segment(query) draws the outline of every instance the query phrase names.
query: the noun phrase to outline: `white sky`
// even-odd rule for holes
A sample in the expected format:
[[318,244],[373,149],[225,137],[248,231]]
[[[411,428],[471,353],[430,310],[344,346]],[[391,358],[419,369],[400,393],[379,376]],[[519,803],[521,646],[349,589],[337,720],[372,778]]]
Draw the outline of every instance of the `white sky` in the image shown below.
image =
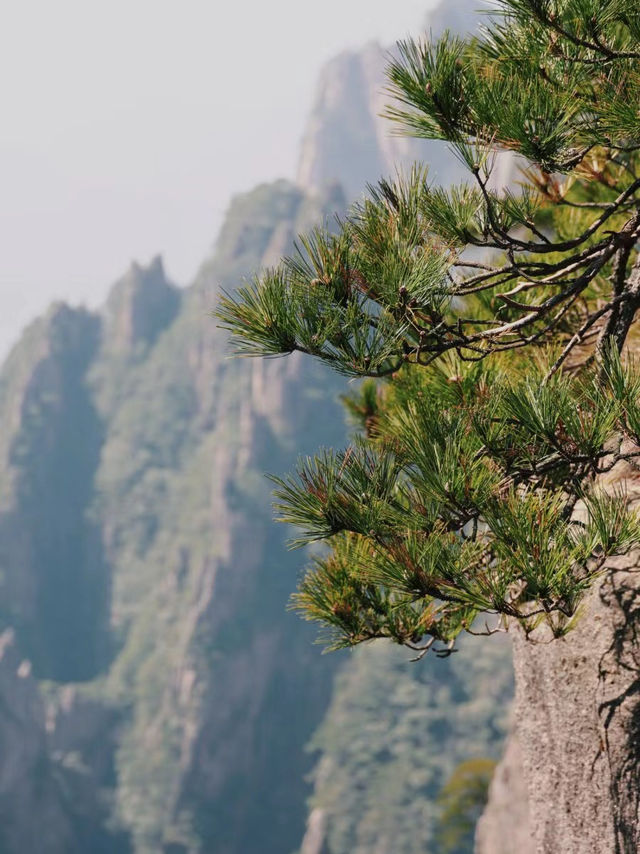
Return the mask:
[[340,50],[377,38],[386,43],[418,31],[431,0],[252,0],[54,0],[6,0],[0,12],[0,355],[30,318],[57,297],[95,305],[134,258],[144,263],[161,251],[170,276],[180,284],[188,283],[209,249],[231,195],[266,180],[295,175],[297,148],[322,63]]

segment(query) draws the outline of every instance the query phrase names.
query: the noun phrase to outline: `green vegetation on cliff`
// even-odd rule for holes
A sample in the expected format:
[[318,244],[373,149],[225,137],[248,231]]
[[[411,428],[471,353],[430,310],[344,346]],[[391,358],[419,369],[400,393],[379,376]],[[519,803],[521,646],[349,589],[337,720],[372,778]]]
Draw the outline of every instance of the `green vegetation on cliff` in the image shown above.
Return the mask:
[[[460,653],[445,659],[431,658],[412,664],[406,651],[388,644],[369,645],[350,653],[336,678],[333,699],[311,746],[321,753],[314,772],[314,793],[310,806],[323,815],[326,854],[356,854],[437,852],[436,840],[442,809],[437,799],[459,763],[475,758],[499,758],[506,729],[513,687],[510,663],[510,645],[499,637],[486,645],[471,637],[462,644]],[[468,835],[455,853],[471,852]]]

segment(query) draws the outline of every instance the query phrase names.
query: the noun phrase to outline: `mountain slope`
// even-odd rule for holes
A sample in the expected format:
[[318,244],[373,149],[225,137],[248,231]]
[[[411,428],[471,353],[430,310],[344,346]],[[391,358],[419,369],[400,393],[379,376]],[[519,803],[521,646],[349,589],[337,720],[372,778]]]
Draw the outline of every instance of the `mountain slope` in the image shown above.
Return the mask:
[[[215,253],[190,290],[180,293],[166,281],[159,260],[146,269],[134,266],[114,289],[101,316],[59,306],[31,328],[6,365],[2,381],[2,507],[0,543],[5,624],[14,627],[20,654],[28,658],[35,677],[48,679],[49,721],[49,760],[61,766],[76,752],[81,762],[105,767],[95,786],[109,787],[108,768],[114,768],[116,815],[129,832],[135,852],[206,851],[214,838],[217,851],[277,851],[295,848],[303,832],[305,791],[302,782],[310,761],[302,749],[321,717],[328,695],[331,660],[310,668],[309,629],[284,611],[301,559],[283,549],[285,531],[272,526],[266,470],[284,472],[299,451],[312,450],[322,439],[340,440],[342,418],[336,405],[336,382],[303,361],[245,362],[226,359],[226,338],[208,315],[220,289],[289,248],[292,234],[344,204],[338,195],[312,199],[283,181],[236,200]],[[109,708],[116,708],[113,742],[103,731],[79,745],[69,736],[69,719],[87,728]],[[60,838],[57,850],[66,851],[70,843]]]
[[455,768],[462,762],[476,758],[499,758],[508,725],[510,704],[513,691],[510,644],[503,639],[491,641],[465,637],[458,653],[447,659],[427,658],[419,663],[410,663],[408,652],[384,643],[358,649],[336,677],[333,697],[326,716],[311,745],[320,754],[314,773],[314,788],[306,838],[301,854],[410,854],[433,851],[439,818],[438,795]]
[[[341,656],[320,657],[311,629],[284,609],[306,556],[285,549],[288,532],[272,524],[266,471],[284,473],[299,454],[346,441],[337,397],[344,383],[307,360],[229,360],[227,339],[210,316],[218,294],[291,250],[295,235],[345,207],[345,199],[335,183],[374,179],[393,154],[376,119],[370,86],[361,76],[348,95],[361,100],[361,127],[375,130],[347,142],[326,114],[315,136],[316,154],[337,133],[336,175],[320,170],[306,188],[280,181],[234,199],[215,248],[191,287],[181,291],[167,280],[159,258],[146,267],[132,264],[98,313],[57,305],[30,327],[5,364],[0,380],[0,625],[5,634],[0,659],[0,744],[7,746],[0,776],[0,816],[11,816],[0,830],[0,851],[51,854],[92,851],[114,854],[289,854],[303,844],[308,797],[313,796],[310,826],[322,824],[319,840],[331,854],[388,854],[392,839],[406,852],[431,840],[436,813],[432,799],[457,760],[497,752],[510,688],[510,667],[503,646],[482,654],[471,646],[449,662],[429,661],[413,666],[384,644]],[[33,816],[46,816],[46,841],[33,842]],[[353,67],[374,63],[370,47]]]
[[[391,56],[397,54],[397,47],[384,48],[374,41],[361,49],[345,51],[326,64],[320,75],[314,100],[301,145],[297,175],[297,183],[308,190],[315,191],[336,181],[342,186],[349,200],[360,198],[368,182],[374,182],[380,177],[393,176],[398,168],[406,170],[415,162],[428,163],[430,180],[445,186],[464,179],[464,168],[443,142],[421,140],[398,135],[392,123],[381,119],[390,98],[384,71]],[[460,34],[470,32],[478,26],[480,19],[477,13],[480,0],[457,0],[453,3],[441,3],[425,17],[424,31],[437,38],[446,30]]]

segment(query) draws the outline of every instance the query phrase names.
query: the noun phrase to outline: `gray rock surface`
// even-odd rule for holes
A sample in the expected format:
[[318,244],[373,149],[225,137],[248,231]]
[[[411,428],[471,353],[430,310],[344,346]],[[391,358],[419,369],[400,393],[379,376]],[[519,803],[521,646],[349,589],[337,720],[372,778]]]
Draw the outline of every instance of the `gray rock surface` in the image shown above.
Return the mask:
[[[383,53],[371,45],[360,54],[343,55],[327,71],[301,160],[301,182],[311,193],[281,181],[234,200],[213,257],[206,261],[192,287],[181,291],[168,282],[158,258],[147,269],[134,264],[116,286],[100,314],[59,305],[31,326],[6,363],[0,384],[0,591],[14,634],[1,635],[0,658],[0,851],[40,854],[127,854],[204,854],[215,840],[217,854],[292,850],[304,833],[305,778],[313,760],[302,752],[328,701],[335,659],[320,659],[303,624],[283,610],[303,559],[281,548],[286,531],[273,528],[264,471],[290,469],[297,452],[342,442],[342,419],[334,403],[338,385],[301,360],[227,361],[228,341],[209,316],[221,287],[230,288],[291,249],[292,237],[345,205],[339,190],[321,193],[321,187],[339,178],[353,195],[399,162],[424,159],[414,142],[392,137],[378,119]],[[304,844],[324,845],[321,821]],[[434,175],[447,182],[433,155]],[[40,680],[46,680],[47,701],[42,701]]]
[[514,706],[515,729],[490,789],[489,802],[477,828],[476,854],[613,854],[636,854],[640,849],[640,646],[638,638],[640,623],[640,585],[637,553],[611,562],[611,570],[587,597],[576,626],[564,639],[552,640],[539,630],[532,643],[518,631],[513,631],[516,696]]
[[[384,48],[374,41],[359,50],[344,52],[327,63],[319,78],[314,102],[303,138],[299,158],[297,182],[307,190],[314,191],[334,182],[339,182],[350,200],[360,198],[368,182],[395,175],[397,169],[406,170],[415,162],[428,163],[430,179],[444,186],[460,180],[464,174],[462,166],[442,141],[420,140],[397,134],[397,127],[381,116],[392,99],[388,92],[385,70],[391,56],[398,51],[395,47]],[[481,20],[478,11],[480,0],[455,0],[441,3],[426,16],[424,31],[436,39],[446,30],[456,33],[472,32]]]
[[327,844],[326,835],[326,815],[325,811],[319,808],[314,808],[310,813],[307,822],[307,829],[303,840],[300,854],[330,854]]
[[490,787],[488,804],[478,822],[475,840],[475,854],[535,854],[535,848],[531,837],[528,798],[523,772],[521,750],[516,734],[512,733],[507,740],[503,757],[496,768]]
[[542,636],[535,646],[516,634],[514,641],[516,684],[515,717],[530,805],[531,830],[538,854],[633,854],[640,849],[639,805],[640,799],[640,649],[637,636],[640,612],[640,590],[636,573],[619,569],[606,577],[601,586],[590,594],[579,623],[567,637],[547,644]]
[[385,175],[393,175],[397,167],[406,167],[415,161],[429,159],[435,161],[433,171],[445,183],[451,170],[459,172],[459,167],[441,143],[425,144],[416,140],[392,135],[392,124],[379,117],[389,99],[384,92],[385,83],[384,70],[387,62],[385,50],[373,41],[361,50],[344,52],[329,62],[321,72],[315,100],[301,145],[297,181],[305,189],[313,191],[340,179],[349,199],[360,198],[367,184]]
[[77,840],[47,754],[44,707],[28,661],[22,658],[17,648],[13,631],[9,629],[0,634],[0,707],[3,711],[0,732],[0,850],[40,854],[61,854],[78,851]]
[[152,344],[160,332],[170,324],[179,309],[180,291],[166,279],[161,258],[157,255],[146,269],[134,261],[127,272],[112,288],[103,312],[105,317],[104,344],[114,354],[125,356],[131,355],[136,348],[141,349]]
[[[345,51],[328,62],[319,76],[315,97],[302,140],[296,182],[307,191],[315,192],[338,181],[350,201],[359,199],[365,191],[367,183],[374,183],[381,177],[393,177],[398,170],[405,174],[414,163],[427,164],[430,182],[444,186],[470,179],[469,174],[443,141],[412,138],[398,133],[401,128],[382,116],[393,99],[389,92],[385,70],[392,56],[399,52],[395,46],[384,47],[374,41],[360,49]],[[424,34],[430,38],[438,38],[446,31],[462,35],[474,32],[482,22],[482,0],[445,0],[427,14],[424,23]],[[493,188],[500,189],[514,179],[514,157],[502,154],[497,160],[491,182]]]
[[[117,284],[101,313],[57,305],[27,331],[0,373],[0,588],[4,623],[13,626],[0,648],[0,851],[10,854],[157,854],[165,851],[226,854],[294,850],[305,832],[305,778],[313,760],[303,751],[328,702],[335,659],[321,659],[312,645],[312,630],[285,609],[303,558],[284,549],[285,529],[273,525],[265,470],[283,472],[294,464],[297,450],[312,451],[324,437],[335,445],[343,441],[342,413],[336,400],[341,381],[323,376],[309,360],[230,360],[228,338],[209,315],[222,287],[232,288],[278,253],[291,250],[291,237],[344,205],[338,193],[310,197],[288,182],[277,182],[240,197],[232,204],[215,256],[206,262],[193,286],[180,292],[166,280],[159,259],[146,268],[134,265]],[[44,826],[47,839],[34,841]]]

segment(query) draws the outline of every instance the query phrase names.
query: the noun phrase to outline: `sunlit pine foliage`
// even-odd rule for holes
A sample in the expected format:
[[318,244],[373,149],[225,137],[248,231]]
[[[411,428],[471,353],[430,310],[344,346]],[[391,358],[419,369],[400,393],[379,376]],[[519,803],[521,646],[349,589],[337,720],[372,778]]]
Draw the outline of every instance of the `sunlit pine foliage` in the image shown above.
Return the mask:
[[[276,484],[279,517],[297,527],[296,543],[325,540],[331,549],[315,559],[294,599],[308,618],[321,621],[331,647],[387,636],[422,653],[432,647],[446,655],[461,630],[494,632],[515,619],[529,634],[542,620],[557,637],[572,628],[583,596],[613,558],[639,545],[640,524],[623,489],[604,485],[635,466],[640,452],[640,375],[624,353],[640,302],[640,111],[640,6],[633,0],[499,0],[479,39],[407,40],[389,66],[390,116],[403,133],[447,141],[469,172],[469,181],[446,190],[431,185],[425,165],[392,180],[381,179],[336,227],[301,237],[295,255],[222,299],[216,314],[242,354],[270,356],[299,351],[315,356],[346,376],[366,378],[346,407],[360,429],[351,447],[302,460],[296,473]],[[495,186],[496,157],[517,157],[519,175],[506,191]]]

